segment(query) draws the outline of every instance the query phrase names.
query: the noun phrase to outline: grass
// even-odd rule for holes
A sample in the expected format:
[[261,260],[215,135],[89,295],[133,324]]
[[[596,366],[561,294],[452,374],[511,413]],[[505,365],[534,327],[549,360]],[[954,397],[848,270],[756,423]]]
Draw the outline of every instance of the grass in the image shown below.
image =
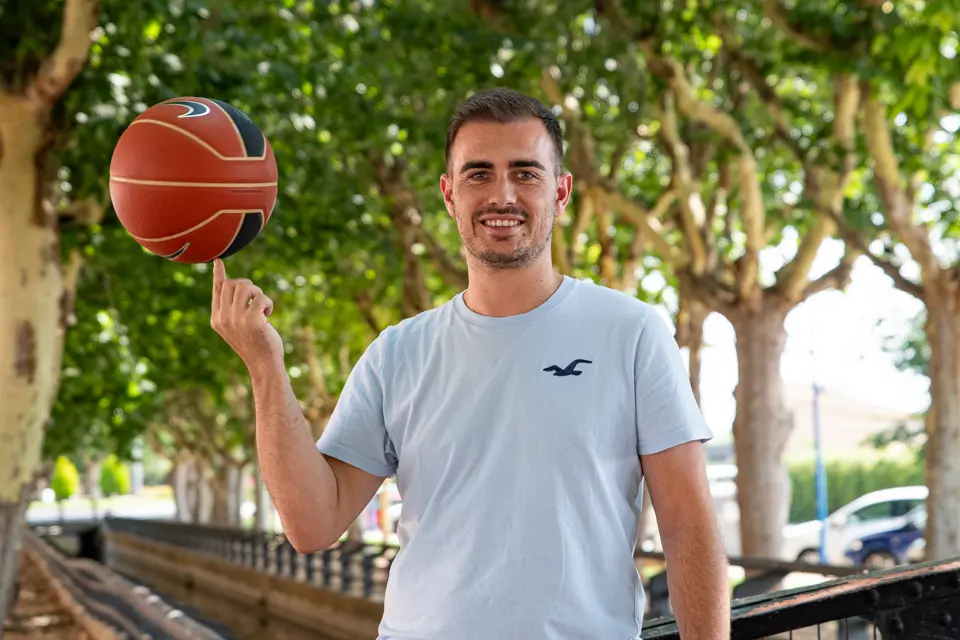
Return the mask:
[[41,501],[34,501],[28,506],[27,517],[32,520],[41,520],[57,518],[62,513],[69,516],[92,515],[96,506],[96,512],[102,514],[108,511],[120,514],[131,511],[156,509],[160,511],[171,508],[173,504],[172,493],[168,496],[161,491],[145,491],[140,495],[128,495],[105,497],[95,502],[85,497],[76,497],[65,500],[60,503],[49,503]]

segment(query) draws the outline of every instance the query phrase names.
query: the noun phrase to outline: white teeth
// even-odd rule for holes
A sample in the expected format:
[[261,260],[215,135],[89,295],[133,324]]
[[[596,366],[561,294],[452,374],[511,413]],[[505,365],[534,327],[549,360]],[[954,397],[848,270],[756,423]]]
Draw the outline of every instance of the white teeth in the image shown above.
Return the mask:
[[496,219],[492,220],[486,220],[483,224],[494,227],[512,227],[520,225],[520,221],[512,220],[501,220]]

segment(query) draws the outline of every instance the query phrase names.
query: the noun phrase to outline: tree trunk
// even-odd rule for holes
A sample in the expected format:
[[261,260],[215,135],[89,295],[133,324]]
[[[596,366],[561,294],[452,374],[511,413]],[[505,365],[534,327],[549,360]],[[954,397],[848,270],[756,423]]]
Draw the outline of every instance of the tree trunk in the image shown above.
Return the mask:
[[254,526],[255,531],[259,533],[266,532],[272,532],[274,528],[273,506],[271,498],[261,475],[258,464],[254,464],[254,492],[256,512]]
[[58,387],[64,329],[71,304],[60,268],[60,246],[53,202],[45,197],[46,123],[32,102],[0,93],[0,310],[0,470],[0,572],[0,621],[6,616],[5,602],[19,566],[22,519],[39,464],[44,431]]
[[99,517],[98,508],[98,501],[102,496],[100,484],[100,474],[101,468],[99,460],[91,459],[87,461],[83,476],[84,493],[91,502],[91,506],[94,520]]
[[201,459],[195,459],[193,467],[193,521],[198,524],[209,524],[213,516],[214,501],[213,479],[209,468],[209,464]]
[[348,553],[361,549],[365,544],[360,516],[351,523],[346,532],[346,538],[341,546],[341,550]]
[[192,515],[191,495],[190,486],[190,478],[192,462],[182,455],[175,459],[170,475],[176,510],[176,519],[181,522],[190,522]]
[[689,354],[689,377],[694,396],[699,406],[701,400],[700,395],[700,380],[702,365],[703,327],[706,319],[711,310],[691,295],[684,292],[681,285],[681,295],[679,309],[676,322],[676,341],[681,348],[687,347]]
[[0,626],[6,618],[7,612],[12,611],[17,591],[15,587],[18,578],[22,538],[26,509],[28,502],[26,496],[30,492],[26,491],[23,499],[0,505]]
[[239,526],[239,501],[240,469],[238,465],[228,460],[217,465],[210,481],[210,486],[212,494],[211,524],[222,526]]
[[735,390],[736,414],[733,427],[738,474],[738,503],[740,515],[741,549],[743,557],[778,557],[782,539],[782,529],[787,521],[789,505],[789,479],[782,457],[792,426],[792,419],[785,406],[780,364],[787,336],[784,325],[786,311],[768,303],[760,309],[740,312],[731,318],[736,334],[739,380]]
[[927,527],[926,560],[940,560],[960,556],[960,451],[960,318],[957,314],[955,292],[951,291],[949,296],[928,296],[926,333],[931,349],[930,370],[931,418],[928,422],[928,434],[926,451],[927,483],[930,489],[927,506],[929,515]]

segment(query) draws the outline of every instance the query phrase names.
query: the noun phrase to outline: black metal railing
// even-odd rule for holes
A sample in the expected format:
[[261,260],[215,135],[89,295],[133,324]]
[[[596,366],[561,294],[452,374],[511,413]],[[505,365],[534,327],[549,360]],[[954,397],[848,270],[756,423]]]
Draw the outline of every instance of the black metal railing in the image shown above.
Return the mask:
[[[747,640],[762,638],[787,638],[799,640],[833,638],[846,640],[887,639],[903,640],[960,638],[960,559],[925,563],[833,580],[809,587],[778,592],[733,601],[731,638]],[[673,619],[651,620],[645,627],[644,639],[673,640],[680,638]]]
[[205,553],[246,567],[371,600],[382,601],[388,575],[398,549],[389,545],[353,545],[345,542],[325,550],[307,554],[298,553],[282,533],[258,533],[242,529],[199,525],[167,521],[107,518],[104,525],[110,530]]
[[[766,559],[731,558],[731,563],[752,570],[753,576],[734,589],[732,639],[783,638],[793,640],[832,639],[847,640],[937,638],[960,638],[960,561],[921,564],[868,574],[859,567],[839,567],[780,562]],[[384,544],[350,547],[342,543],[324,551],[300,555],[282,534],[266,534],[237,529],[163,521],[108,518],[104,524],[111,530],[216,556],[251,568],[380,602],[397,549]],[[665,573],[657,573],[645,585],[649,605],[643,640],[676,640],[680,637],[671,613]],[[769,593],[786,575],[798,573],[841,576],[811,586]],[[639,558],[662,559],[660,554],[638,553]]]

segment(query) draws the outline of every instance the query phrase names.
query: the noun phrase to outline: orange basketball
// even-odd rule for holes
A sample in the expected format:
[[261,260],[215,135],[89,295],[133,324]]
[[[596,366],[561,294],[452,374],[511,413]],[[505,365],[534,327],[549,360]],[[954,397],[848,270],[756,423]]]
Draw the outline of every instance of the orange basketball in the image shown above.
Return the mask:
[[156,255],[180,263],[200,263],[230,256],[248,245],[263,229],[276,203],[278,170],[271,146],[256,124],[240,110],[223,101],[197,97],[183,97],[165,101],[151,107],[139,115],[122,134],[112,156],[110,170],[110,194],[120,222],[139,244]]

